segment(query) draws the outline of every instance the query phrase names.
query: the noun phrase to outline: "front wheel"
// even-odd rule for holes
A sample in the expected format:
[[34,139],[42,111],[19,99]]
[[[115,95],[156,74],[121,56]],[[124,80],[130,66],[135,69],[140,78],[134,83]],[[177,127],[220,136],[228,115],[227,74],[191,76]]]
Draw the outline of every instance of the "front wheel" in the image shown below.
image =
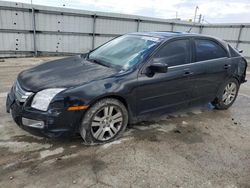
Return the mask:
[[218,96],[217,97],[212,103],[215,107],[215,108],[220,109],[228,109],[234,102],[238,94],[239,86],[239,84],[237,80],[233,78],[229,80],[228,80],[222,87],[219,92]]
[[106,98],[108,99],[103,99],[94,104],[85,114],[79,131],[85,143],[89,145],[107,143],[105,142],[110,142],[116,139],[121,136],[125,129],[128,123],[128,113],[126,108],[123,103],[118,100],[110,98]]

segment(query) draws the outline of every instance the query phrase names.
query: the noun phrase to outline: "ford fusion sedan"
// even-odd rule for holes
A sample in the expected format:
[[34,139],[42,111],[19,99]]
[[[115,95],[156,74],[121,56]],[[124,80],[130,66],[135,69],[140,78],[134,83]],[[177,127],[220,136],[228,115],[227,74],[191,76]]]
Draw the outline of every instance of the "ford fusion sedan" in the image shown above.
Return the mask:
[[24,71],[19,74],[7,97],[7,112],[11,112],[14,121],[22,128],[35,134],[41,134],[51,137],[55,137],[64,134],[72,134],[79,133],[86,144],[99,144],[112,141],[120,137],[126,128],[127,124],[147,119],[153,115],[157,115],[185,108],[191,105],[197,105],[211,102],[218,109],[227,109],[233,104],[237,96],[240,85],[245,82],[247,62],[234,48],[225,42],[217,38],[195,34],[167,32],[143,32],[128,34],[116,38],[88,53],[46,63]]

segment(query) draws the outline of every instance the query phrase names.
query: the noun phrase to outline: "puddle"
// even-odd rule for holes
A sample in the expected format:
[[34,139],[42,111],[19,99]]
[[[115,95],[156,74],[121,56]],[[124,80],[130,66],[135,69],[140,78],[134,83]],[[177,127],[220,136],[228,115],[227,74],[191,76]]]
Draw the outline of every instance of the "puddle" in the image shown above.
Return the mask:
[[168,133],[168,137],[169,135],[170,137],[178,140],[183,142],[187,144],[201,143],[204,142],[203,138],[205,135],[209,135],[207,133],[203,133],[200,129],[192,125],[187,125],[189,126],[178,126],[174,129]]
[[90,161],[90,163],[92,167],[93,172],[96,174],[101,171],[102,171],[107,168],[107,164],[102,160],[98,159],[94,159]]

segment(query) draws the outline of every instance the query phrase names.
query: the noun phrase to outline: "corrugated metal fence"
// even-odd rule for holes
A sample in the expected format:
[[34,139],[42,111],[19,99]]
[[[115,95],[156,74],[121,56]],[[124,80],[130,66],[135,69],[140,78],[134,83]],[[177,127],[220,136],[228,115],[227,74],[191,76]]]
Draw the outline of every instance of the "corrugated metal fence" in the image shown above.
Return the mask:
[[141,31],[181,31],[183,32],[190,31],[194,33],[200,33],[219,37],[227,41],[237,48],[244,50],[244,55],[250,58],[250,25],[245,24],[223,25],[207,25],[195,24],[173,20],[158,19],[131,15],[95,12],[71,9],[50,7],[26,4],[0,1],[0,57],[53,54],[67,54],[82,53],[94,48],[115,37],[125,33]]

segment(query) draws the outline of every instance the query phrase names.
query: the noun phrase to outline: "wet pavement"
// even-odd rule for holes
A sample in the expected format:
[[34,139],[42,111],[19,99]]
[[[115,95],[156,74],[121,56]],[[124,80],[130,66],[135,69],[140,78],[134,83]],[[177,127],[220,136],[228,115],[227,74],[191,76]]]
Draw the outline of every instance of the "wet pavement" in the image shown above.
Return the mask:
[[5,62],[0,62],[0,160],[0,187],[117,187],[226,187],[230,188],[239,187],[250,187],[250,82],[241,86],[239,95],[235,103],[229,110],[223,111],[214,110],[209,104],[199,107],[188,109],[161,117],[152,121],[139,123],[127,129],[124,136],[120,140],[100,146],[85,146],[79,136],[71,138],[49,139],[33,136],[17,127],[9,114],[5,113],[5,104],[6,94],[15,79],[17,73],[24,69],[57,57],[44,57],[42,58],[22,58],[6,59]]

